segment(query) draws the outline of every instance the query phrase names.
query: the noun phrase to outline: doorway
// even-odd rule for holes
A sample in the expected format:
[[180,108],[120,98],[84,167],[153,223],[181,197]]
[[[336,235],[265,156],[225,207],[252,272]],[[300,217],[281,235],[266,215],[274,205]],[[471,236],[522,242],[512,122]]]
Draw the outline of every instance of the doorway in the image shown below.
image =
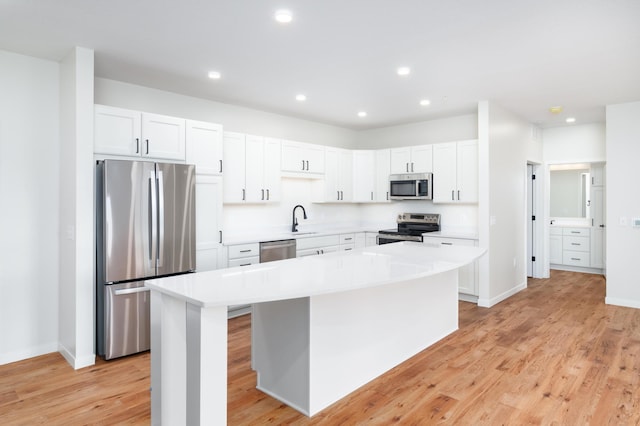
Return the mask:
[[527,276],[537,278],[542,277],[538,264],[541,262],[542,258],[539,253],[543,245],[540,236],[542,215],[537,213],[542,211],[540,192],[542,186],[537,175],[538,165],[534,164],[527,164],[526,212],[527,216],[526,236]]

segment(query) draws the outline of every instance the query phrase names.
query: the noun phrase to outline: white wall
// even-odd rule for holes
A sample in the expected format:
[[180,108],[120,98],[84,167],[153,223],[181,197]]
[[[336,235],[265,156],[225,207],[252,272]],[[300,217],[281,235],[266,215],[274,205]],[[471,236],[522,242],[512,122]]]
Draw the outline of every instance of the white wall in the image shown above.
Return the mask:
[[359,149],[376,149],[438,143],[474,139],[478,139],[478,117],[476,113],[458,116],[438,119],[376,129],[361,131],[356,134],[356,144]]
[[93,195],[94,191],[93,140],[93,49],[74,48],[61,62],[60,75],[60,151],[57,157],[60,164],[60,221],[58,225],[61,232],[59,251],[60,255],[59,318],[59,351],[75,369],[94,364],[95,297],[94,264],[95,255]]
[[[606,303],[610,304],[640,308],[640,275],[638,271],[638,262],[640,258],[640,228],[633,228],[629,226],[632,218],[640,218],[640,192],[635,185],[638,180],[634,178],[640,156],[640,102],[607,106],[606,113],[607,124],[606,135],[607,168],[606,185],[606,224],[607,280]],[[626,221],[626,226],[622,221]]]
[[602,162],[606,160],[605,143],[605,123],[593,123],[591,124],[577,125],[549,128],[543,130],[543,152],[544,162],[548,164],[595,162]]
[[483,101],[479,103],[478,119],[479,123],[479,183],[480,187],[479,222],[480,246],[488,247],[489,251],[480,261],[480,294],[478,302],[480,306],[492,306],[526,287],[526,228],[527,162],[542,162],[542,145],[532,138],[531,124],[495,104]]
[[355,148],[355,132],[347,129],[228,104],[221,103],[131,84],[100,78],[95,78],[95,103],[185,118],[223,124],[224,130],[299,141],[346,148]]
[[58,133],[59,67],[58,63],[0,51],[0,158],[0,278],[0,365],[58,350],[58,208],[59,140]]

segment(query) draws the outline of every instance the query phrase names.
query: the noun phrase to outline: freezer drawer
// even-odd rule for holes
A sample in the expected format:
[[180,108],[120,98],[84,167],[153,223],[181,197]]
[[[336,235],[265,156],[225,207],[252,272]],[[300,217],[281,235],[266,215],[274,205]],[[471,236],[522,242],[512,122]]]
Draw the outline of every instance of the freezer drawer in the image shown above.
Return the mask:
[[104,286],[105,320],[105,359],[111,359],[143,351],[150,350],[150,289],[144,286],[144,281],[110,285]]

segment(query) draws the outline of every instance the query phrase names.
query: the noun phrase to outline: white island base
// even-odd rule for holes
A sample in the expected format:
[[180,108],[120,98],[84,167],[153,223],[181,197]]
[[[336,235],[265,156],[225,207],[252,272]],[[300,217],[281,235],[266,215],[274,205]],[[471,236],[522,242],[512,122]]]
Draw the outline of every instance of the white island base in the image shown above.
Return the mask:
[[253,366],[258,375],[257,388],[310,417],[446,336],[458,328],[457,271],[450,271],[435,276],[425,277],[393,285],[297,299],[253,304],[252,329]]
[[151,313],[152,425],[225,425],[227,416],[227,304],[254,303],[252,343],[252,363],[258,375],[258,388],[305,414],[311,416],[456,330],[458,326],[457,269],[481,256],[486,250],[473,247],[428,248],[418,243],[399,243],[349,252],[287,260],[242,268],[192,274],[147,281],[152,290]]

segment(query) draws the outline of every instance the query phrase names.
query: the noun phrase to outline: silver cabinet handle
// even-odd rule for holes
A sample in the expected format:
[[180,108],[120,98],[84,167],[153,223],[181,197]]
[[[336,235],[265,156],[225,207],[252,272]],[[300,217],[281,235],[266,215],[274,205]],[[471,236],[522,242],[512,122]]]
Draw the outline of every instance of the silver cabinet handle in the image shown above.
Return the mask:
[[372,190],[371,192],[371,200],[372,202],[374,198],[374,194]]
[[573,258],[572,256],[571,260],[573,260],[578,261],[582,259],[580,258]]
[[441,242],[442,245],[448,245],[452,246],[454,244],[450,242]]
[[222,243],[222,232],[220,229],[219,234],[219,243]]
[[456,199],[460,200],[460,190],[457,191],[457,196],[458,198]]
[[348,241],[349,241],[353,239],[352,237],[347,237],[343,240]]
[[139,148],[140,150],[139,142],[139,138],[136,138],[136,154],[139,154]]
[[306,161],[307,167],[306,165],[306,170],[309,171],[309,161],[308,160]]
[[222,173],[223,171],[223,161],[221,160],[219,160],[219,164],[220,168],[219,169],[219,173]]
[[578,246],[582,245],[579,243],[571,243],[571,245]]
[[241,250],[238,252],[243,253],[248,253],[252,251],[251,249],[244,249],[246,250]]
[[248,266],[252,264],[250,263],[247,263],[243,264],[238,265],[240,266]]
[[409,172],[409,163],[406,163],[406,172]]
[[414,164],[412,161],[411,166],[411,172],[414,172]]
[[389,200],[389,191],[387,191],[386,194],[386,200]]
[[265,190],[263,189],[261,189],[261,200],[265,200]]
[[267,201],[271,200],[270,199],[270,193],[268,188],[266,191],[267,198],[266,196]]
[[244,189],[242,189],[242,201],[245,201],[246,199],[246,190]]
[[337,194],[337,200],[340,200],[340,192],[338,189]]
[[304,172],[305,168],[305,160],[302,160],[302,169]]
[[452,201],[455,201],[454,194],[454,192],[456,191],[452,190]]
[[115,296],[125,295],[145,292],[149,292],[151,288],[147,287],[134,287],[136,288],[131,288],[116,290],[114,293]]
[[146,154],[149,154],[149,141],[150,140],[146,139]]

